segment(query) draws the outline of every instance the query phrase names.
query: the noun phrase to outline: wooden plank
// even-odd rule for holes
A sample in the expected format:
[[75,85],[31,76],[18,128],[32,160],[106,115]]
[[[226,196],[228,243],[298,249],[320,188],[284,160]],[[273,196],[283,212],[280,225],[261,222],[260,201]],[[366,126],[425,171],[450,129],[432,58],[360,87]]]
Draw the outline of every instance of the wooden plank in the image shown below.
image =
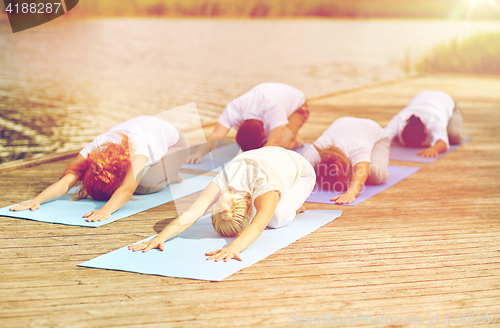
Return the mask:
[[[374,316],[415,317],[439,314],[441,321],[445,314],[500,313],[500,220],[500,137],[496,131],[500,123],[499,103],[500,77],[434,74],[335,94],[310,101],[312,115],[303,130],[305,141],[312,142],[336,118],[348,115],[371,118],[384,125],[417,93],[426,89],[440,89],[451,94],[463,107],[467,134],[472,135],[473,140],[432,164],[403,164],[422,167],[420,171],[389,189],[354,207],[307,203],[306,209],[342,209],[341,217],[280,251],[218,283],[82,268],[77,264],[157,233],[177,214],[172,202],[96,229],[56,225],[4,217],[0,218],[0,327],[99,327],[262,326],[290,326],[290,314],[306,316],[365,314]],[[32,197],[56,180],[72,158],[4,172],[0,179],[0,198],[0,206],[8,206]],[[186,197],[186,202],[193,201],[197,195]],[[362,322],[358,326],[371,326]]]

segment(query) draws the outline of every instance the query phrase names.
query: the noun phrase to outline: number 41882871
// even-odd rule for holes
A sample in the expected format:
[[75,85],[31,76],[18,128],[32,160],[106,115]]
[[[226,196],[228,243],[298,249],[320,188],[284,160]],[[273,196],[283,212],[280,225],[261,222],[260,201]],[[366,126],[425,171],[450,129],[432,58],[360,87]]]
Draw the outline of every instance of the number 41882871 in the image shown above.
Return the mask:
[[23,3],[20,5],[17,3],[13,5],[10,2],[6,8],[6,12],[12,14],[25,13],[29,13],[33,14],[38,13],[42,14],[46,13],[50,14],[53,13],[57,13],[61,6],[61,3]]

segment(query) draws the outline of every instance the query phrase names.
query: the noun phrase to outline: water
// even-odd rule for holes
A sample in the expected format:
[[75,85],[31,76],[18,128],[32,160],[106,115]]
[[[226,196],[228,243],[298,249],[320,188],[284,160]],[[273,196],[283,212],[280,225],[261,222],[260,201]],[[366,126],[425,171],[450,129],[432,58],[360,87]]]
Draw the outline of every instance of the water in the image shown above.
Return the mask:
[[64,18],[14,35],[5,21],[0,21],[0,162],[81,148],[94,137],[120,122],[140,114],[154,115],[173,107],[192,102],[196,102],[202,121],[215,121],[227,102],[259,83],[269,81],[288,83],[302,90],[310,97],[406,76],[401,65],[407,53],[413,58],[417,58],[434,46],[458,37],[467,37],[481,31],[500,31],[500,22],[488,22],[376,20],[324,20],[318,19],[260,20],[146,19],[116,19],[70,20]]

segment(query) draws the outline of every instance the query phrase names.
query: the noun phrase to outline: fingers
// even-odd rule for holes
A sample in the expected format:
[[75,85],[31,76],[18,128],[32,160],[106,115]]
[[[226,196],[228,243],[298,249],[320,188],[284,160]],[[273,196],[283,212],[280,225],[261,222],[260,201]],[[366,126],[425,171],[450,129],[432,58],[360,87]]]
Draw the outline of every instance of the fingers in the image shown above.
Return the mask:
[[162,242],[158,242],[153,239],[152,241],[145,243],[147,244],[147,248],[146,246],[143,251],[144,253],[147,252],[152,249],[157,248],[159,248],[162,252],[164,249],[164,243]]
[[437,154],[433,153],[423,153],[421,156],[428,158],[431,157],[437,157]]
[[40,205],[36,203],[29,201],[31,202],[27,202],[19,204],[18,204],[8,209],[11,211],[20,211],[28,209],[30,209],[33,211],[39,208],[40,206]]
[[343,195],[339,195],[336,200],[336,204],[348,204],[353,202],[355,198],[350,196]]
[[437,157],[439,152],[431,150],[427,149],[424,149],[417,152],[417,156],[418,155],[425,157]]
[[23,207],[23,204],[19,204],[15,206],[14,206],[8,209],[11,211],[21,211],[25,209],[26,209],[24,205]]
[[353,199],[340,199],[335,202],[338,204],[348,204],[353,202]]
[[204,254],[207,256],[210,256],[206,259],[209,260],[217,258],[217,254],[220,253],[221,249],[213,251],[212,251]]
[[91,215],[85,220],[88,222],[102,221],[103,219],[99,217],[101,216],[97,215]]
[[206,260],[210,260],[214,259],[216,263],[217,262],[222,261],[227,262],[231,259],[235,259],[239,261],[242,261],[241,257],[240,257],[238,252],[233,251],[226,249],[221,249],[214,251],[206,253],[205,254],[206,256],[210,256]]
[[142,250],[146,247],[146,243],[139,243],[141,244],[137,244],[129,245],[128,248],[129,250],[133,250],[134,252]]
[[105,213],[102,213],[98,211],[91,211],[83,216],[83,217],[87,217],[86,221],[89,222],[102,221],[110,217],[110,215]]
[[153,240],[131,245],[128,246],[128,249],[134,251],[134,252],[143,250],[144,253],[149,251],[150,250],[155,248],[159,248],[161,250],[159,251],[164,251],[164,242],[156,241],[158,240],[153,239]]
[[338,195],[330,199],[330,201],[335,201],[336,204],[346,204],[351,203],[355,200],[350,197],[343,195]]

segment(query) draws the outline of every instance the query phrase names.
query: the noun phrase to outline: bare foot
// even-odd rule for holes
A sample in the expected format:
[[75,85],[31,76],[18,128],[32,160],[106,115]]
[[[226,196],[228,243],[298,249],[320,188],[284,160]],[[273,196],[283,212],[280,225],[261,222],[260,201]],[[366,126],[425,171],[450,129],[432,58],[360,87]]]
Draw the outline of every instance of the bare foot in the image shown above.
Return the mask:
[[[303,147],[305,144],[304,139],[303,141],[302,137],[298,134],[285,145],[281,147],[292,150]],[[291,134],[291,131],[290,132]]]
[[304,140],[302,138],[298,133],[295,138],[295,145],[294,149],[296,148],[300,148],[304,146],[305,144]]
[[179,183],[183,181],[183,179],[178,175],[180,174],[176,173],[170,177],[167,182],[168,185],[176,183]]
[[303,204],[296,212],[296,214],[298,214],[304,212],[305,212],[306,209],[305,208]]

